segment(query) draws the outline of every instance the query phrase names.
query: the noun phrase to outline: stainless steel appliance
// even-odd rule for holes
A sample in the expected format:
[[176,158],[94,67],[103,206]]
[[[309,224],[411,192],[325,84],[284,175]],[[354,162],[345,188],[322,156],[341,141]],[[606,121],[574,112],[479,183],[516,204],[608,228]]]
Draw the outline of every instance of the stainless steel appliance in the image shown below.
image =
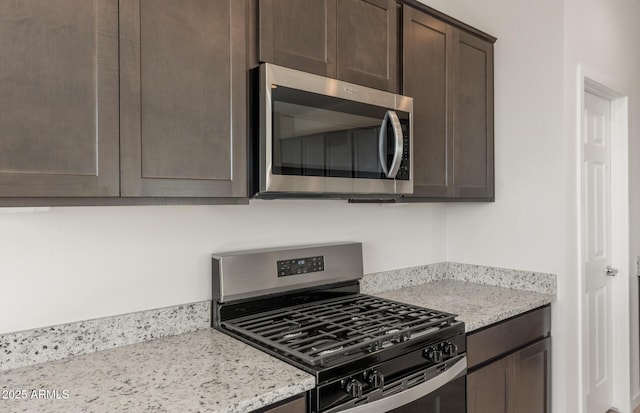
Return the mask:
[[314,375],[316,379],[316,387],[308,393],[308,411],[320,413],[331,412],[462,413],[466,412],[466,339],[463,323],[455,320],[455,315],[359,293],[359,281],[362,277],[362,245],[358,243],[342,243],[217,254],[213,255],[213,289],[212,322],[214,327]]
[[259,67],[258,97],[259,107],[259,141],[257,145],[259,170],[254,179],[252,192],[258,197],[264,198],[317,196],[340,198],[367,197],[390,198],[413,192],[412,153],[411,139],[413,102],[412,98],[265,63]]

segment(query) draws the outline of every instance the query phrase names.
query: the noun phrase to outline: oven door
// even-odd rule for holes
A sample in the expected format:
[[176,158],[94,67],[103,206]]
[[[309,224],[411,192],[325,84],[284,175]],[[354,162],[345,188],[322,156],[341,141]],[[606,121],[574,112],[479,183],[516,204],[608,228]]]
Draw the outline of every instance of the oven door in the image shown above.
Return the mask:
[[438,389],[414,401],[389,411],[395,413],[466,413],[466,376],[462,376],[444,385]]
[[[260,123],[260,193],[303,194],[388,194],[405,193],[410,183],[410,112],[404,107],[399,109],[397,103],[409,99],[409,110],[412,105],[410,98],[276,66],[263,64],[261,68]],[[398,186],[397,181],[406,184]]]
[[386,383],[382,389],[377,389],[366,398],[344,405],[333,408],[328,412],[355,413],[389,412],[398,413],[466,413],[466,369],[467,365],[466,356],[462,356],[450,364],[440,365],[412,373],[403,378],[391,383]]

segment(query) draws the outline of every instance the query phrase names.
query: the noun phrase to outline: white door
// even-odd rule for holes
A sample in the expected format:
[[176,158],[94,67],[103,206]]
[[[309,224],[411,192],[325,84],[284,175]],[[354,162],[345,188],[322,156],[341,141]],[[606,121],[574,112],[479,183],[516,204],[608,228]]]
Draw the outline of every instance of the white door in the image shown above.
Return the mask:
[[584,156],[583,173],[583,254],[584,260],[583,275],[585,315],[584,343],[586,367],[585,378],[587,413],[605,413],[612,405],[612,285],[611,277],[607,275],[607,266],[611,264],[611,133],[611,105],[609,101],[585,92],[584,100],[583,151]]

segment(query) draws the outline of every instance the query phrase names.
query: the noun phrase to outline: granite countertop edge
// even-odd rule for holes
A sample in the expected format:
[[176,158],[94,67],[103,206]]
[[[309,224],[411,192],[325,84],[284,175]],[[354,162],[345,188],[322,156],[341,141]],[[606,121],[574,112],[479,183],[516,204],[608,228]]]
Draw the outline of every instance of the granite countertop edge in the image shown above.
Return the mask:
[[458,280],[440,280],[389,291],[379,292],[371,295],[406,303],[452,313],[457,315],[457,319],[465,322],[465,331],[469,333],[540,307],[553,303],[556,299],[556,295],[552,294],[495,286]]
[[534,309],[548,305],[555,301],[555,296],[550,294],[533,293],[533,294],[544,295],[549,297],[541,297],[534,301],[526,305],[511,308],[511,309],[503,311],[493,317],[489,317],[477,322],[469,322],[465,324],[465,329],[467,333],[471,333],[475,331],[494,324],[525,313]]
[[303,381],[294,384],[288,383],[279,388],[276,388],[271,391],[254,397],[230,404],[224,408],[216,410],[216,413],[248,413],[288,399],[293,397],[298,396],[315,387],[315,378],[310,376]]
[[[0,398],[0,412],[9,413],[44,411],[51,413],[98,413],[129,411],[174,413],[193,413],[205,411],[212,413],[247,413],[302,394],[316,386],[314,376],[217,330],[211,328],[198,331],[34,365],[0,372],[0,391],[26,390],[28,394],[26,398]],[[29,396],[32,390],[56,390],[56,395],[43,398]]]

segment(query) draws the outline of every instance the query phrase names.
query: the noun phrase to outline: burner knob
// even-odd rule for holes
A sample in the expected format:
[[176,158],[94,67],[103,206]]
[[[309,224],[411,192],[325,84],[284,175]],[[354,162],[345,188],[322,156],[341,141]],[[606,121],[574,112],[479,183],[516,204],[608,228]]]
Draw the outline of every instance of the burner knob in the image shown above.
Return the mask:
[[344,385],[344,390],[352,397],[357,398],[361,398],[363,394],[363,386],[361,382],[355,379],[348,379]]
[[441,348],[444,355],[448,357],[454,357],[457,353],[458,349],[456,345],[448,342],[446,342],[442,344]]
[[443,358],[443,352],[433,347],[424,350],[424,355],[427,359],[428,360],[434,363],[438,363],[442,362]]
[[369,373],[367,377],[367,380],[370,386],[375,389],[376,388],[382,388],[384,385],[384,376],[376,371],[374,370]]

